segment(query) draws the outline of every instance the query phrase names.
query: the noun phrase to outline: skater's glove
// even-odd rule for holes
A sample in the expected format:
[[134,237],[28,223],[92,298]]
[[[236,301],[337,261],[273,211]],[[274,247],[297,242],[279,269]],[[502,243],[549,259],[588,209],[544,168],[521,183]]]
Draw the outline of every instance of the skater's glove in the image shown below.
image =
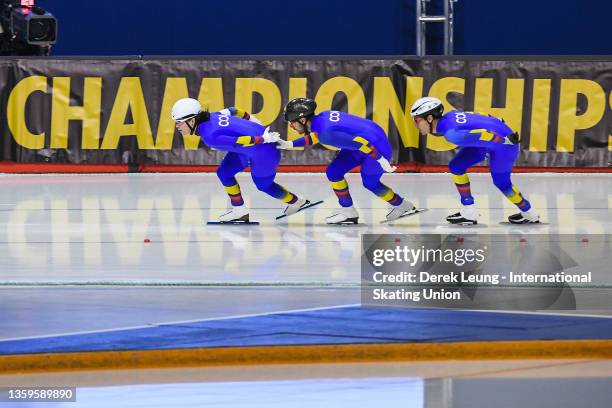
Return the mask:
[[277,132],[270,132],[269,129],[269,125],[265,130],[262,136],[264,141],[264,143],[274,143],[279,141],[280,139],[280,134]]
[[282,139],[278,141],[277,142],[277,146],[276,144],[277,149],[281,149],[283,150],[293,148],[293,142],[291,141],[287,141]]
[[514,145],[520,143],[520,138],[518,133],[516,132],[512,133],[512,134],[505,137],[504,138],[504,144]]
[[[217,112],[221,115],[233,116],[236,112],[236,108],[231,108],[235,110],[233,112],[230,108],[225,108]],[[244,119],[248,119],[250,121],[261,125],[261,122],[253,115],[249,115],[249,114],[245,112],[244,115]]]
[[382,157],[381,158],[377,160],[380,165],[385,172],[389,173],[396,172],[394,171],[398,168],[396,166],[392,166],[388,160],[386,158]]
[[260,125],[262,124],[259,119],[254,116],[255,115],[250,115],[249,119],[248,120],[252,122],[256,123]]

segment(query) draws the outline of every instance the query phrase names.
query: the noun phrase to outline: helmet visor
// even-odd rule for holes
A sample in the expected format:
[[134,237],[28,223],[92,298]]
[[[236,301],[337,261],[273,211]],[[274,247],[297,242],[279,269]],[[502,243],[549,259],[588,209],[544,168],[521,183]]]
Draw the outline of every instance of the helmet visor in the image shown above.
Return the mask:
[[176,124],[177,123],[181,123],[185,122],[190,119],[195,117],[197,115],[193,114],[190,114],[183,117],[175,119]]

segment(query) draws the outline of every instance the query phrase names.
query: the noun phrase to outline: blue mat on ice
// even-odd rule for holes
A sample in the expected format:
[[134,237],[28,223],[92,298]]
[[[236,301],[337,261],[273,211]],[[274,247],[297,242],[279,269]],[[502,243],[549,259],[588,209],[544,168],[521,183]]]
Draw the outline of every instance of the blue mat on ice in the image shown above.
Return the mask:
[[492,341],[502,341],[568,339],[612,339],[612,318],[559,316],[438,310],[372,309],[357,307],[348,307],[314,311],[276,314],[250,317],[153,326],[148,328],[132,329],[98,333],[70,335],[0,342],[0,355],[52,352],[143,350],[184,348],[247,346],[333,344]]

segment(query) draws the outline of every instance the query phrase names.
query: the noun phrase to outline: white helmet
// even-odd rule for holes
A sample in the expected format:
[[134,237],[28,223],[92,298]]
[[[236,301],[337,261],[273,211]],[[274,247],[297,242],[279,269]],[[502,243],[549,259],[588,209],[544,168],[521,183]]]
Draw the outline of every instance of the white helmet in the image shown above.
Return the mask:
[[415,101],[411,109],[411,114],[413,117],[431,115],[437,118],[441,117],[444,110],[443,104],[438,98],[432,97],[424,97]]
[[184,98],[177,101],[173,106],[171,115],[173,120],[177,122],[183,122],[194,117],[199,114],[202,110],[201,105],[198,100],[191,98]]

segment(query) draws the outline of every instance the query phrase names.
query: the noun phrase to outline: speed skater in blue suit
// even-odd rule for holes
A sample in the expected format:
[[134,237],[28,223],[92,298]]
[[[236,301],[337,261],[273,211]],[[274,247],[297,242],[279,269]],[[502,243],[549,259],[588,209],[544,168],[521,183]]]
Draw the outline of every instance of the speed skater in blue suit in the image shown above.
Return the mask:
[[508,222],[515,224],[526,224],[539,223],[539,216],[522,193],[511,181],[512,168],[520,150],[518,133],[514,131],[500,119],[471,112],[456,110],[443,114],[444,108],[440,100],[433,97],[424,97],[415,101],[411,109],[411,114],[419,131],[423,135],[432,134],[436,136],[442,136],[449,142],[459,146],[459,150],[449,164],[449,169],[460,196],[462,206],[459,212],[448,216],[447,222],[464,225],[477,224],[478,213],[470,187],[470,182],[467,172],[469,168],[485,159],[488,154],[490,171],[494,185],[521,211],[509,217]]
[[200,136],[205,144],[215,149],[227,152],[217,170],[217,175],[229,196],[232,209],[219,217],[219,222],[249,222],[249,211],[244,202],[239,184],[235,178],[236,174],[244,170],[250,165],[252,179],[257,189],[287,204],[282,215],[291,215],[310,205],[309,201],[296,195],[275,182],[277,168],[281,158],[275,144],[280,139],[280,135],[263,126],[253,115],[234,107],[211,113],[203,109],[198,100],[190,98],[182,98],[175,103],[172,110],[172,118],[181,134],[194,134]]
[[288,102],[284,111],[284,118],[296,132],[304,136],[292,141],[281,140],[277,142],[280,149],[288,149],[296,147],[307,147],[318,143],[339,148],[337,155],[327,168],[326,173],[328,179],[341,207],[337,212],[326,218],[327,224],[357,224],[359,215],[353,204],[345,176],[351,169],[361,166],[361,176],[364,187],[389,204],[391,208],[386,217],[387,222],[417,212],[412,202],[404,199],[393,190],[381,182],[382,175],[386,172],[393,172],[396,168],[390,164],[392,153],[392,147],[383,129],[374,122],[366,119],[335,110],[327,110],[315,115],[316,101],[306,98],[295,98]]

